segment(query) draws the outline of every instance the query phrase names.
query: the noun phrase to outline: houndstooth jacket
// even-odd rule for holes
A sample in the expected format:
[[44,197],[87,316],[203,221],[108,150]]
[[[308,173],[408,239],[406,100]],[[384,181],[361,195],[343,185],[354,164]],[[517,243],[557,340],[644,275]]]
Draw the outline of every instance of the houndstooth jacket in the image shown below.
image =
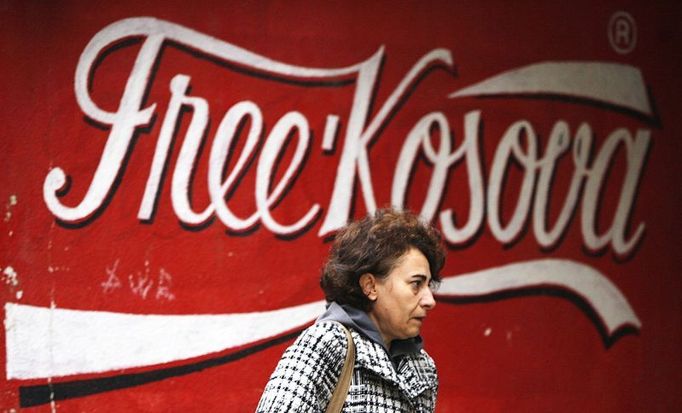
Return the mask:
[[[336,323],[322,322],[307,328],[285,352],[267,384],[256,411],[260,413],[271,412],[324,412],[339,378],[347,349],[346,337],[341,326]],[[353,412],[412,412],[425,413],[434,411],[438,384],[435,363],[425,351],[399,356],[396,360],[396,368],[383,348],[351,328],[351,332],[356,348],[356,362],[350,388],[342,411],[346,413]]]

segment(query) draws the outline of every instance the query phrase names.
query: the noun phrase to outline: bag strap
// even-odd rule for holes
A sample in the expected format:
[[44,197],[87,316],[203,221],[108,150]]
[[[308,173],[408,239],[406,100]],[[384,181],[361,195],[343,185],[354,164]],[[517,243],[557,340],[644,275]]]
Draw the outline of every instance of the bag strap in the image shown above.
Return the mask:
[[355,363],[355,347],[353,339],[350,332],[347,327],[339,323],[343,329],[347,339],[348,348],[341,373],[338,381],[326,410],[326,413],[340,413],[348,393],[349,388],[351,381]]

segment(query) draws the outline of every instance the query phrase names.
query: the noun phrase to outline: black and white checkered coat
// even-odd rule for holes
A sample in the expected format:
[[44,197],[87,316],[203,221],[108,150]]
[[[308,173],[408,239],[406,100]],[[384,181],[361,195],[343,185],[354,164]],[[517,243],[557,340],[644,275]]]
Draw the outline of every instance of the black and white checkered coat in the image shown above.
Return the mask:
[[[284,353],[265,389],[256,412],[324,412],[340,375],[347,348],[346,338],[341,326],[336,323],[324,322],[308,327]],[[370,413],[377,412],[434,412],[438,381],[434,360],[422,349],[420,353],[408,354],[399,357],[395,368],[384,348],[351,329],[356,348],[356,363],[350,388],[342,411]]]

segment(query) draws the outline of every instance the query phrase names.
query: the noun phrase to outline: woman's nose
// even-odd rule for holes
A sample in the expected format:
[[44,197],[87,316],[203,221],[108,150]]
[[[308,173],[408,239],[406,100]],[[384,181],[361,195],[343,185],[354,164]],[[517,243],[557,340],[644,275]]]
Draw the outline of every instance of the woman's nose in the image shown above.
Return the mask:
[[424,308],[428,310],[430,310],[434,308],[436,304],[431,288],[427,287],[428,288],[425,288],[422,294],[420,301],[420,305]]

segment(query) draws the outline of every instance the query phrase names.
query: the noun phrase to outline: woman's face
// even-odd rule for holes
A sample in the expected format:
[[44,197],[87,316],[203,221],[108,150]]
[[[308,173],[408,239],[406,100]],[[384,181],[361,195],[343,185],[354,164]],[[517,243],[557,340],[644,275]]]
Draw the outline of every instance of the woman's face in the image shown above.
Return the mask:
[[418,335],[428,311],[435,307],[435,303],[430,286],[431,276],[429,264],[426,258],[418,249],[412,248],[403,255],[389,274],[383,279],[373,278],[373,285],[368,296],[375,301],[369,314],[377,326],[387,346],[395,339],[404,339],[414,337]]

